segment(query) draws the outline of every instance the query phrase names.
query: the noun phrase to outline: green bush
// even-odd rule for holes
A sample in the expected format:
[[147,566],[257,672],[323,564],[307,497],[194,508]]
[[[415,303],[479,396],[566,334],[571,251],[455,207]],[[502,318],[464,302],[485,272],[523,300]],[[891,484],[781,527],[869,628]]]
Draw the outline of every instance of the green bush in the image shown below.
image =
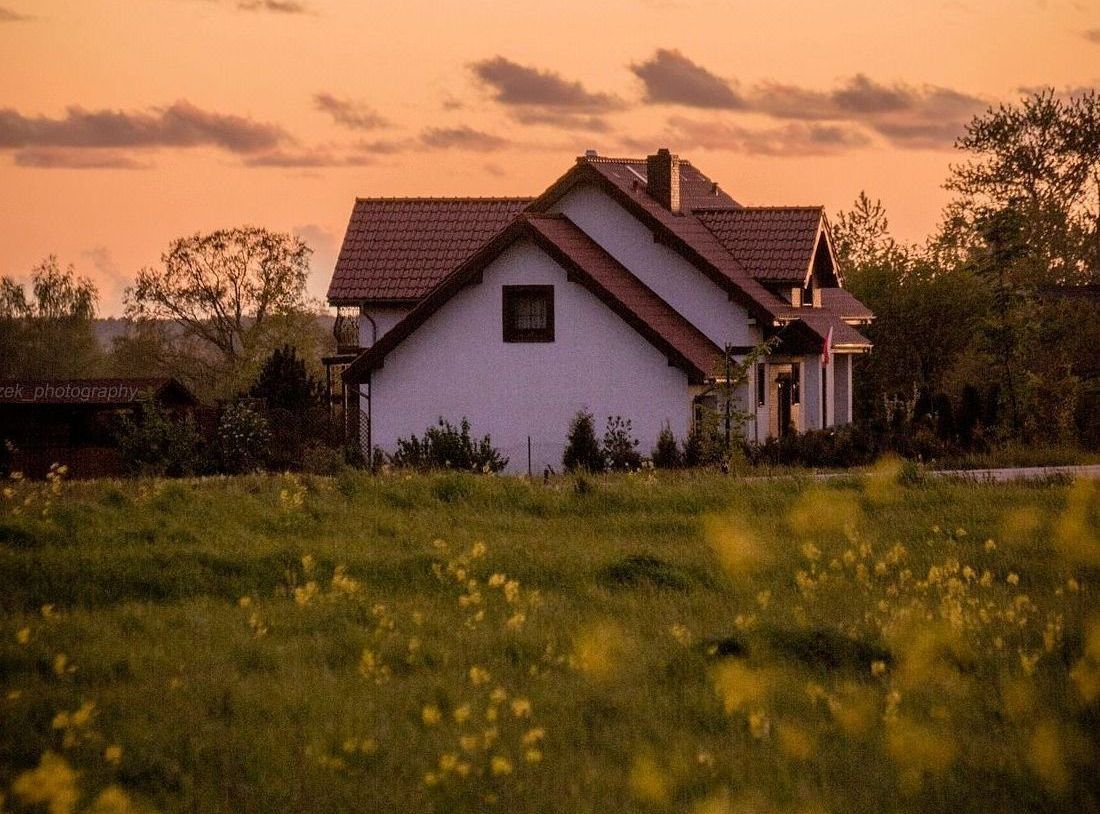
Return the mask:
[[131,474],[177,477],[197,474],[202,468],[202,439],[191,417],[174,417],[154,401],[143,404],[138,417],[123,416],[115,433],[120,452]]
[[683,456],[669,424],[666,422],[658,436],[657,442],[651,456],[654,467],[661,469],[675,469],[683,466]]
[[605,467],[605,459],[595,435],[593,415],[586,411],[579,411],[570,423],[566,448],[563,457],[563,466],[566,471],[584,470],[590,472],[602,472]]
[[212,461],[214,468],[218,471],[231,474],[250,472],[263,469],[267,462],[271,437],[267,420],[245,403],[239,402],[227,407],[220,417],[215,437]]
[[684,444],[683,456],[684,464],[689,467],[719,466],[725,463],[729,452],[717,414],[705,409],[701,420],[694,422],[690,432]]
[[609,416],[603,440],[603,455],[607,468],[612,471],[634,471],[641,467],[642,457],[637,450],[640,441],[633,436],[631,421],[620,416]]
[[420,470],[449,469],[485,473],[496,473],[507,467],[508,459],[493,447],[489,434],[476,441],[471,437],[469,420],[464,417],[457,428],[441,417],[437,426],[428,428],[422,440],[414,435],[406,439],[398,439],[396,451],[387,457],[391,466]]

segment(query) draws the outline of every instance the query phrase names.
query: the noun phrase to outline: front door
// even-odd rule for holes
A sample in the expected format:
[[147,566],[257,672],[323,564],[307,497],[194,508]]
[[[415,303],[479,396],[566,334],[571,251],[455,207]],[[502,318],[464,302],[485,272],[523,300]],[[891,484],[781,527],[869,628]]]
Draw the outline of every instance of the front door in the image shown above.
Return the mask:
[[792,393],[793,389],[791,373],[780,373],[777,378],[777,386],[778,434],[781,439],[790,432],[791,424]]

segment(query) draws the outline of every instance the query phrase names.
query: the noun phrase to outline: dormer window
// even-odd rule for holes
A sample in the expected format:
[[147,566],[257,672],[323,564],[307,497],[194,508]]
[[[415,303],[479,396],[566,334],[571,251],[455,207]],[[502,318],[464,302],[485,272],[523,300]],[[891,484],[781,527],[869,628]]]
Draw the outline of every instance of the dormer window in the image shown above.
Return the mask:
[[523,342],[554,342],[554,291],[551,285],[523,285],[521,286],[502,286],[502,301],[503,341],[508,343]]

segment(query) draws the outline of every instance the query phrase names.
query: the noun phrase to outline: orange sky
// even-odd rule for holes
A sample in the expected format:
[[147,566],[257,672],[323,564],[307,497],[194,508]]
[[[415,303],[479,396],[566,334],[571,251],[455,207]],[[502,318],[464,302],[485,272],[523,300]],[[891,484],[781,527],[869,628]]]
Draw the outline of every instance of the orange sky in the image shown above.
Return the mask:
[[463,0],[0,0],[0,273],[23,278],[37,261],[52,252],[100,284],[103,314],[120,313],[121,289],[141,266],[154,263],[173,236],[246,222],[301,233],[316,250],[311,293],[322,296],[355,195],[522,195],[539,193],[588,147],[614,155],[639,155],[665,145],[693,161],[742,203],[848,205],[862,188],[885,200],[898,236],[917,240],[936,224],[953,134],[982,105],[1017,98],[1019,89],[1050,84],[1060,89],[1100,86],[1100,6],[1094,3],[1027,0],[952,0],[947,2],[671,0],[530,3]]

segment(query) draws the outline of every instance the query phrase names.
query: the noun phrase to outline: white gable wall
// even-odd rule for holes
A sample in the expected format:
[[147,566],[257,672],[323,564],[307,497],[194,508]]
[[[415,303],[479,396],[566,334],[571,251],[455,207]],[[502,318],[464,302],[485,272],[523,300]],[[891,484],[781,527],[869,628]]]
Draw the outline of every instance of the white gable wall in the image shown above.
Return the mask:
[[[578,410],[586,409],[594,413],[597,435],[602,435],[609,414],[631,419],[641,454],[649,455],[666,420],[678,438],[684,438],[689,430],[691,396],[685,372],[669,365],[666,357],[581,285],[567,281],[565,271],[531,242],[518,241],[485,269],[481,283],[465,287],[386,356],[383,367],[371,373],[371,443],[391,453],[398,438],[421,434],[442,416],[455,424],[466,416],[476,437],[489,433],[495,446],[510,458],[509,472],[527,472],[527,437],[532,436],[533,473],[540,474],[547,465],[560,472],[569,422]],[[551,343],[504,343],[502,336],[502,286],[513,284],[554,284],[555,341]]]
[[[582,185],[570,191],[552,208],[565,215],[652,290],[718,345],[755,346],[763,340],[759,326],[749,324],[749,316],[742,306],[729,300],[727,292],[671,248],[654,241],[652,232],[606,193],[592,185]],[[735,393],[745,411],[755,413],[750,386],[742,386]],[[751,418],[742,431],[748,439],[757,436],[755,420]]]
[[672,249],[654,241],[652,232],[604,192],[590,184],[574,188],[556,204],[554,209],[561,212],[658,295],[697,327],[721,348],[726,344],[747,346],[758,344],[761,336],[759,326],[749,325],[747,312],[739,304],[729,301],[728,294],[697,268]]

